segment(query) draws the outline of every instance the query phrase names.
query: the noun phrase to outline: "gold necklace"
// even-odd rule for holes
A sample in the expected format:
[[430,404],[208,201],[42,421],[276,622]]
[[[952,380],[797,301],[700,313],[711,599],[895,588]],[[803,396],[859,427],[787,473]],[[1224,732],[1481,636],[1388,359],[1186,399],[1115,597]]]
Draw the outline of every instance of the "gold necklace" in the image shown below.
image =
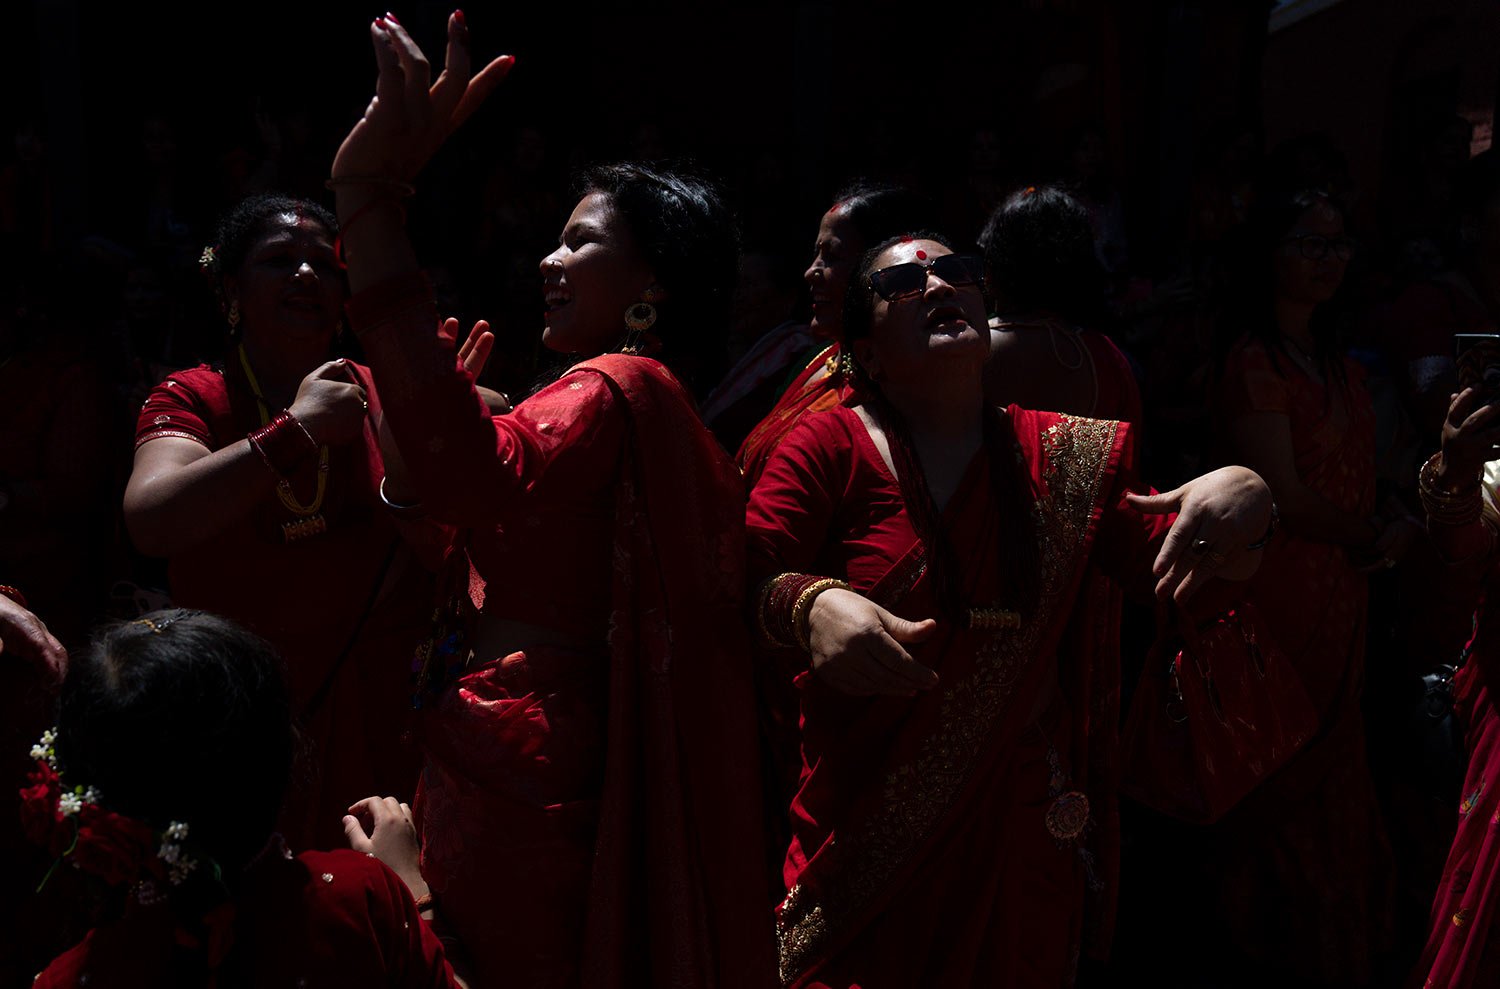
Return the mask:
[[[326,531],[328,525],[320,512],[325,496],[329,469],[329,447],[322,444],[319,448],[317,484],[313,501],[305,507],[297,500],[289,479],[278,475],[277,484],[278,498],[287,510],[298,516],[298,520],[282,523],[284,539],[289,542]],[[239,360],[255,398],[262,428],[269,424],[271,417],[264,397],[249,361],[243,342],[238,345]]]

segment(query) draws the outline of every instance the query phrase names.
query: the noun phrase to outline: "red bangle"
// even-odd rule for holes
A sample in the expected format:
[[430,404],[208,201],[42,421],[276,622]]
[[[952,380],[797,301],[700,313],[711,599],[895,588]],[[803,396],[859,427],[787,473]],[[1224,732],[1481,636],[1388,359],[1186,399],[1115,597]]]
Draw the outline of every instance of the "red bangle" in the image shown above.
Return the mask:
[[28,601],[23,593],[13,586],[7,585],[0,585],[0,594],[10,599],[23,608],[29,609]]
[[283,411],[273,418],[269,424],[251,433],[247,438],[251,445],[272,472],[280,477],[285,477],[294,472],[299,463],[318,452],[318,447],[305,427],[288,411]]
[[762,586],[759,598],[759,625],[764,641],[769,645],[781,647],[794,647],[800,643],[801,637],[798,633],[795,620],[795,607],[802,594],[814,584],[826,579],[822,576],[793,573],[786,573],[770,578]]

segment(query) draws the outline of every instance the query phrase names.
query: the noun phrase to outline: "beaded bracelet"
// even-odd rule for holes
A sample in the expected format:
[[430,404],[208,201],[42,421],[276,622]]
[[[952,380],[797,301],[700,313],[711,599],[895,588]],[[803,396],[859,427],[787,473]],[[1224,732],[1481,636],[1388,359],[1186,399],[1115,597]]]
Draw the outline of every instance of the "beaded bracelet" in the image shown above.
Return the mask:
[[1268,546],[1274,536],[1279,520],[1279,512],[1273,499],[1271,506],[1271,514],[1267,529],[1261,538],[1245,547],[1247,551],[1261,550]]

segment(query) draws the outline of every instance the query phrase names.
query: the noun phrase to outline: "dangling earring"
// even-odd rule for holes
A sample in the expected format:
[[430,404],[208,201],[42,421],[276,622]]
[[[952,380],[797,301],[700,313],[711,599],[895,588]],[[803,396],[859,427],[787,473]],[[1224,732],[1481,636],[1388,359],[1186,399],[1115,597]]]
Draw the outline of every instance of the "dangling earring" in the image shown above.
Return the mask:
[[622,354],[639,355],[643,352],[642,341],[643,334],[653,326],[657,318],[656,308],[649,302],[642,301],[631,304],[624,313],[624,320],[627,330],[621,350]]
[[237,329],[241,319],[237,301],[231,302],[228,310],[226,314],[226,320],[231,330]]

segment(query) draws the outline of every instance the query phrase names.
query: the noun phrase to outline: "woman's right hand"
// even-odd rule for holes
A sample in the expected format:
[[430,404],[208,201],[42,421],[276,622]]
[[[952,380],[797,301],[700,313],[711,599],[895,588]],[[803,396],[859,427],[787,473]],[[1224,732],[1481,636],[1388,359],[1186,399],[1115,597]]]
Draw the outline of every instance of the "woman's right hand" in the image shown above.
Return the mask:
[[410,806],[392,797],[368,797],[351,806],[342,822],[349,845],[354,850],[377,858],[405,882],[415,899],[427,893],[428,888],[420,872],[420,846]]
[[302,424],[316,443],[324,445],[341,445],[352,441],[362,434],[368,407],[365,389],[353,381],[353,377],[344,359],[325,363],[304,378],[289,410]]
[[410,183],[445,140],[475,110],[506,75],[516,60],[507,54],[492,61],[476,75],[471,75],[467,25],[460,10],[449,16],[445,68],[434,83],[430,80],[430,64],[403,27],[389,16],[376,18],[369,28],[379,71],[375,94],[363,116],[345,138],[334,159],[331,175],[335,179],[356,179]]
[[817,595],[807,615],[812,669],[825,683],[841,692],[857,696],[888,695],[913,696],[919,690],[932,689],[938,682],[937,673],[915,661],[902,645],[924,642],[937,627],[932,618],[915,623],[898,617],[851,590],[832,588]]
[[1476,480],[1485,464],[1496,458],[1500,444],[1500,402],[1481,405],[1480,389],[1470,386],[1452,398],[1442,433],[1440,478],[1445,487],[1453,487]]

